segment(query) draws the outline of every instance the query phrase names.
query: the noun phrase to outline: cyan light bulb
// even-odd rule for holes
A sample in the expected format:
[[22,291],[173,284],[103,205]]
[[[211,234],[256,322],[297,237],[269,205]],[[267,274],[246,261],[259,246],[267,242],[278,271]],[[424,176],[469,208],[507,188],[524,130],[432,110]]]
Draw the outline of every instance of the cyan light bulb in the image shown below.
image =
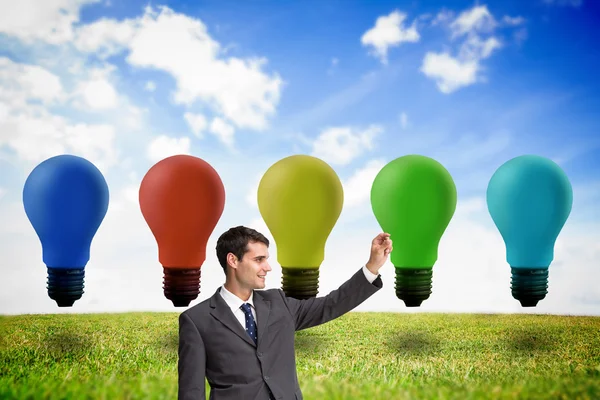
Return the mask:
[[512,272],[512,296],[519,301],[523,307],[533,307],[547,294],[548,280],[548,268],[553,260],[555,242],[571,211],[573,199],[572,186],[565,172],[554,162],[544,157],[533,155],[525,155],[511,159],[498,168],[490,180],[487,190],[487,202],[489,213],[502,236],[506,246],[506,256]]
[[26,213],[42,244],[44,262],[47,266],[48,278],[48,295],[57,302],[59,307],[70,307],[83,295],[84,269],[90,257],[91,242],[106,214],[109,201],[109,193],[107,184],[101,172],[90,162],[83,158],[71,155],[60,155],[48,159],[36,166],[26,180],[23,191],[23,203]]

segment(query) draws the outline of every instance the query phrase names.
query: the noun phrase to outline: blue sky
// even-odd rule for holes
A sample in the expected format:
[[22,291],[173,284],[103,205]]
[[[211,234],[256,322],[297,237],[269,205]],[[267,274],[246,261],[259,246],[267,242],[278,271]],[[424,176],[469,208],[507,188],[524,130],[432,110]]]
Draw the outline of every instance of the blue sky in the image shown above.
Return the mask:
[[[485,208],[485,191],[490,177],[503,162],[522,154],[538,154],[555,160],[566,171],[574,187],[574,209],[557,246],[556,265],[582,264],[588,276],[598,255],[600,183],[600,85],[596,72],[600,57],[594,38],[600,36],[600,13],[590,0],[553,0],[476,2],[458,1],[281,2],[179,1],[157,3],[90,1],[68,6],[62,17],[58,10],[69,3],[63,0],[48,1],[33,14],[26,1],[17,6],[2,0],[0,25],[0,207],[8,222],[0,230],[9,265],[21,265],[11,276],[19,282],[25,275],[38,278],[38,302],[6,310],[55,310],[43,290],[45,276],[39,243],[20,206],[22,184],[33,167],[48,157],[67,152],[84,156],[100,167],[111,187],[111,209],[92,246],[91,273],[108,273],[114,265],[157,263],[155,242],[140,216],[136,190],[145,172],[159,159],[178,153],[192,154],[210,162],[224,179],[227,195],[226,209],[211,241],[230,226],[247,223],[269,235],[254,200],[259,176],[278,159],[297,153],[316,155],[329,163],[339,175],[345,190],[345,209],[331,236],[325,263],[350,264],[367,253],[370,240],[379,230],[368,203],[369,184],[384,164],[405,154],[427,154],[446,166],[456,181],[460,207],[441,245],[450,249],[439,263],[480,266],[482,254],[495,254],[487,275],[480,277],[498,291],[499,299],[482,305],[487,311],[520,311],[506,294],[508,282],[493,283],[506,277],[502,244]],[[555,289],[555,303],[547,302],[547,312],[600,312],[600,290],[563,279],[562,289]],[[199,301],[221,282],[220,268],[211,257],[206,264],[217,271],[207,277]],[[146,282],[154,288],[153,309],[167,309],[156,275]],[[449,303],[440,297],[430,310],[475,310],[465,303]],[[324,275],[324,293],[342,283],[334,272]],[[393,303],[393,266],[387,265],[387,287]],[[91,288],[96,304],[80,303],[85,310],[104,309]],[[267,287],[280,287],[276,265]],[[357,254],[344,252],[348,242],[356,243]],[[364,309],[380,309],[376,299]],[[276,246],[272,248],[272,261],[276,263]],[[489,242],[475,244],[483,235]]]

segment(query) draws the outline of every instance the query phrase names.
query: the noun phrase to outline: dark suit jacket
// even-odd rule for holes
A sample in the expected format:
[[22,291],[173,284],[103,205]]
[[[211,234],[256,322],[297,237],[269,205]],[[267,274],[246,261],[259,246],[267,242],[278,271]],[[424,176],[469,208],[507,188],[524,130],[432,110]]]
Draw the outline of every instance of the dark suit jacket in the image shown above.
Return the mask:
[[357,306],[383,287],[380,275],[370,284],[361,269],[346,282],[326,296],[300,300],[286,296],[281,289],[258,290],[254,292],[254,304],[256,309],[258,342],[256,346],[219,293],[220,286],[213,296],[183,312],[179,317],[178,400],[205,400],[205,376],[211,388],[209,399],[254,400],[268,400],[271,394],[276,400],[297,400],[303,398],[297,379],[295,357],[295,332],[322,324],[339,317]]

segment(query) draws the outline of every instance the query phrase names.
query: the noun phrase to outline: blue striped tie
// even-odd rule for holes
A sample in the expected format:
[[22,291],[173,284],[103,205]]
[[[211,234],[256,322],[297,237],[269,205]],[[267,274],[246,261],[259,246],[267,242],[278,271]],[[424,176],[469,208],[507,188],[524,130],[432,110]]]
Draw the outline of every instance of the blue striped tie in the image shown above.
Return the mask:
[[251,307],[249,303],[244,303],[240,308],[242,309],[245,314],[246,320],[246,331],[250,337],[251,337],[255,344],[257,343],[257,330],[255,321],[251,311]]

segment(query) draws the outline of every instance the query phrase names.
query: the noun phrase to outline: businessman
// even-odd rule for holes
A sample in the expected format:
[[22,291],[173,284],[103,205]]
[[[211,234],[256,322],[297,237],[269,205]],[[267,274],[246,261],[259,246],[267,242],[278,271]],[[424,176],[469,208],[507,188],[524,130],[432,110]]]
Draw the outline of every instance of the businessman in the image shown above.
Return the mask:
[[325,323],[341,316],[358,306],[382,287],[381,277],[378,273],[393,248],[389,233],[381,233],[372,240],[369,261],[347,281],[326,296],[300,300],[286,296],[281,289],[257,290],[264,289],[266,274],[272,270],[269,264],[268,239],[255,230],[242,226],[236,226],[221,235],[216,246],[217,257],[226,275],[225,283],[209,298],[183,312],[179,317],[178,400],[194,400],[205,399],[205,377],[211,387],[209,399],[254,400],[293,400],[304,399],[297,380],[294,344],[295,332]]

